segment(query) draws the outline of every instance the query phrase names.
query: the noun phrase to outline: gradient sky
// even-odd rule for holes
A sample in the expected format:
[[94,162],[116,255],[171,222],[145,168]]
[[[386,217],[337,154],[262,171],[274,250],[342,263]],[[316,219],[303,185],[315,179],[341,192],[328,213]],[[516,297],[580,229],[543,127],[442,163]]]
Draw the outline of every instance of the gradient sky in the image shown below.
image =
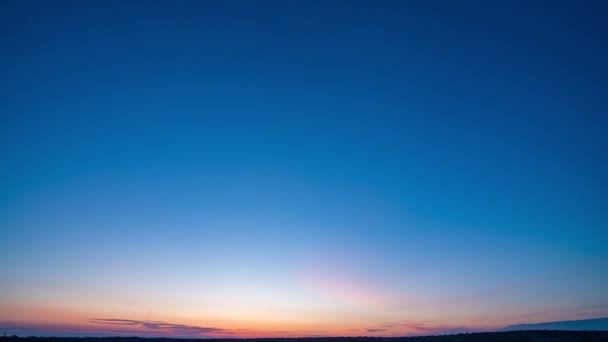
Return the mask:
[[268,336],[358,335],[391,336],[494,329],[513,324],[608,316],[608,4],[604,1],[237,1],[18,1],[0,2],[0,328],[24,335]]

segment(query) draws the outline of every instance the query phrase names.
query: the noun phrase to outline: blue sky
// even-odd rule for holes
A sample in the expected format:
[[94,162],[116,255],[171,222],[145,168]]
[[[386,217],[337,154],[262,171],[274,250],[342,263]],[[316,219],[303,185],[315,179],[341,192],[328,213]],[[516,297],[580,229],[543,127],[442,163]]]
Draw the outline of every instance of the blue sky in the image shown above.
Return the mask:
[[161,322],[226,329],[240,336],[311,335],[399,335],[455,329],[484,329],[519,323],[585,318],[608,316],[607,248],[608,138],[606,5],[600,2],[291,1],[124,1],[8,1],[0,5],[2,60],[0,150],[0,229],[4,243],[0,256],[5,281],[0,284],[0,320],[4,326],[38,328],[49,323],[57,333],[104,330],[94,318]]

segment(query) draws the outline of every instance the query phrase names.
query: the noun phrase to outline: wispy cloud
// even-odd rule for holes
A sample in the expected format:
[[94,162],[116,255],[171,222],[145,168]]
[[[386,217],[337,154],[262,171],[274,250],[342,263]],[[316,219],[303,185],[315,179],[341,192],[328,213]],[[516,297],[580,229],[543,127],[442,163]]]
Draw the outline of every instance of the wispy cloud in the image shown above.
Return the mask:
[[422,335],[431,334],[449,334],[469,332],[477,331],[477,329],[473,329],[469,327],[463,326],[436,325],[430,325],[418,323],[402,323],[402,326],[416,334],[424,334]]
[[110,318],[95,318],[90,321],[95,324],[99,324],[124,326],[137,327],[153,331],[166,332],[178,335],[193,335],[218,334],[231,334],[233,333],[222,328],[212,327],[206,327],[180,324],[157,321],[137,320]]
[[469,327],[461,326],[435,325],[413,322],[388,322],[364,329],[368,333],[379,333],[389,335],[425,335],[448,334],[478,331]]
[[608,305],[604,304],[596,304],[592,305],[585,305],[573,307],[565,307],[555,308],[549,310],[525,313],[509,317],[507,321],[513,322],[514,324],[531,323],[537,323],[545,321],[575,320],[578,319],[587,319],[591,317],[604,317],[608,316]]

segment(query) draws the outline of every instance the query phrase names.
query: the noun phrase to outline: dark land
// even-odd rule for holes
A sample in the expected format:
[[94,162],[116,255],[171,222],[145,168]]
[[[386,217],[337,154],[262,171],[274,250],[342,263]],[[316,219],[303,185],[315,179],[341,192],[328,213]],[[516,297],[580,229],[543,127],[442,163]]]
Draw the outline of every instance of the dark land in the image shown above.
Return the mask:
[[[291,338],[264,338],[242,339],[211,339],[215,342],[445,342],[466,342],[481,341],[500,342],[523,341],[551,342],[582,341],[608,341],[608,331],[569,331],[547,330],[529,330],[527,331],[491,332],[483,333],[470,333],[434,336],[400,337],[313,337]],[[0,342],[201,342],[202,339],[162,338],[118,337],[27,337],[7,336],[0,338]]]

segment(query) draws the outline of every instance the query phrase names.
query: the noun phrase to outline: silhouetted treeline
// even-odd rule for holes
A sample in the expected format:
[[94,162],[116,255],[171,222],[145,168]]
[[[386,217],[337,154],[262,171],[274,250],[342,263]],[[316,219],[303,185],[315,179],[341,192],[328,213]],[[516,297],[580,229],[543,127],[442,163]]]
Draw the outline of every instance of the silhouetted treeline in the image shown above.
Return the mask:
[[[540,331],[516,331],[504,332],[472,333],[436,336],[404,337],[315,337],[289,338],[264,338],[242,339],[209,338],[216,342],[474,342],[478,341],[501,342],[520,342],[529,341],[540,342],[603,341],[608,342],[608,331],[557,331],[544,330]],[[27,337],[7,336],[0,338],[1,342],[201,342],[201,339],[148,338],[132,337]]]

